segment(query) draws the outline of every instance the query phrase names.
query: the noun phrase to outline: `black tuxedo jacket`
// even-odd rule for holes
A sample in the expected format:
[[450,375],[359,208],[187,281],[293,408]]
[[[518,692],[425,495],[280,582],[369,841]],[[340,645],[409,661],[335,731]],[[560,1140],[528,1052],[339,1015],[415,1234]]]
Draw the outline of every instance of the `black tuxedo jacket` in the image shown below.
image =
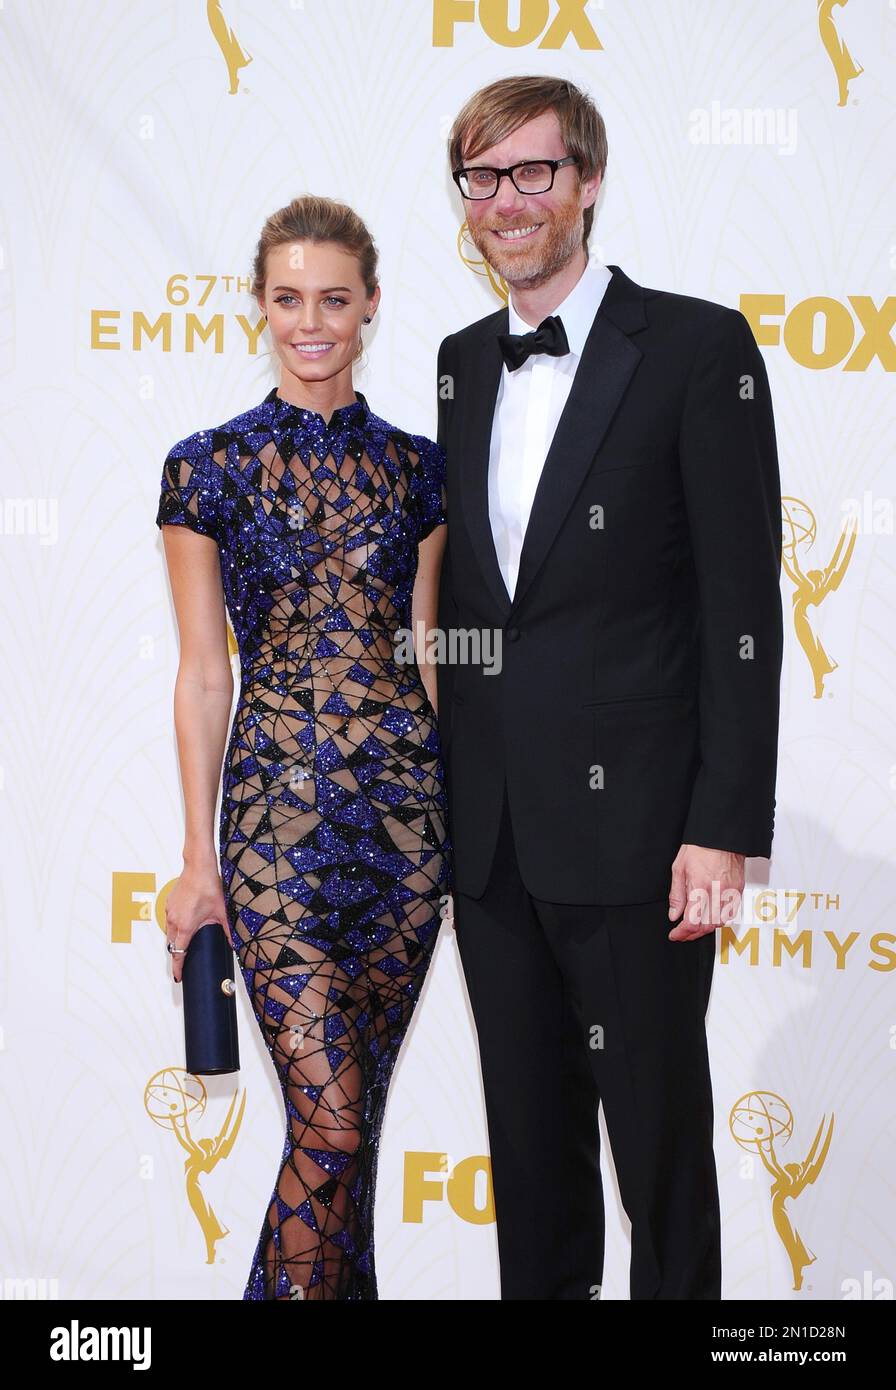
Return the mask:
[[[783,632],[780,592],[781,500],[774,422],[766,370],[748,322],[740,312],[706,300],[642,287],[611,265],[612,276],[589,334],[534,496],[512,602],[499,569],[488,516],[488,469],[491,429],[503,363],[496,336],[509,330],[506,307],[444,339],[439,349],[439,442],[446,448],[448,536],[440,584],[439,623],[446,645],[438,670],[439,721],[446,772],[455,889],[477,897],[486,886],[506,782],[521,876],[532,896],[554,902],[619,904],[667,897],[673,860],[682,842],[762,857],[771,854]],[[491,629],[501,669],[463,660],[463,634]]]

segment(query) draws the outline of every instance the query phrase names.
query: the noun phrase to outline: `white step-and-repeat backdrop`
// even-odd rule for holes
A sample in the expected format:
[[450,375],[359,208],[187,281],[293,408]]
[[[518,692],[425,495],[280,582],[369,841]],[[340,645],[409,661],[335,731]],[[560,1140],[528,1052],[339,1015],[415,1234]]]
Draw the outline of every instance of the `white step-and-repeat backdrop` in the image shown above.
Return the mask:
[[[162,460],[173,442],[252,406],[279,378],[247,281],[263,219],[302,191],[349,201],[367,222],[381,251],[382,301],[356,381],[375,411],[412,432],[436,433],[435,354],[442,336],[500,306],[503,287],[470,262],[444,144],[453,116],[472,91],[499,76],[539,71],[568,77],[592,93],[608,125],[610,160],[592,237],[593,252],[643,283],[739,306],[752,322],[772,380],[782,473],[786,642],[774,859],[750,862],[747,921],[720,936],[710,1019],[726,1299],[893,1298],[896,1258],[893,1150],[896,1137],[896,701],[894,495],[896,4],[672,0],[158,0],[153,4],[7,0],[0,11],[4,151],[0,222],[0,414],[3,424],[4,721],[0,757],[5,935],[0,1023],[5,1192],[0,1275],[3,1296],[240,1299],[281,1153],[282,1097],[240,981],[241,1073],[203,1080],[185,1074],[181,1004],[164,949],[164,896],[179,872],[183,813],[171,711],[178,643],[156,514]],[[498,1267],[475,1036],[453,935],[446,927],[392,1087],[381,1149],[376,1223],[379,1296],[392,1299],[496,1299]],[[628,1230],[603,1132],[608,1238],[603,1298],[628,1297]],[[755,1142],[758,1113],[766,1113],[772,1141]]]

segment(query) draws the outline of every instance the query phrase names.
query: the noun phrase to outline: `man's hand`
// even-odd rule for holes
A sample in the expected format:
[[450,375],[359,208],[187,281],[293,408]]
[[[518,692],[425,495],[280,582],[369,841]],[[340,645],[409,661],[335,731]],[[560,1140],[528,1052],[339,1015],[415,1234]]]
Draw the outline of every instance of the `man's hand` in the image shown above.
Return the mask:
[[673,863],[668,915],[670,920],[683,919],[669,934],[669,940],[693,940],[729,922],[738,914],[745,880],[745,855],[683,843]]

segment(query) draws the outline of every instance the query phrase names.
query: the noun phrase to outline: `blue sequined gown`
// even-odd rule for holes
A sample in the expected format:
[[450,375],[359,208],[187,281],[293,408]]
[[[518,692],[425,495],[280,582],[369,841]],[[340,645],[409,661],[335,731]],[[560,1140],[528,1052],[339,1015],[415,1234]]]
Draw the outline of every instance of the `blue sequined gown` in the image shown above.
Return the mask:
[[363,394],[329,418],[289,403],[274,388],[259,405],[215,429],[199,431],[173,446],[164,463],[157,524],[185,525],[218,543],[225,600],[239,650],[241,683],[224,763],[219,833],[221,871],[231,936],[252,1007],[282,1087],[287,1127],[280,1163],[243,1298],[376,1300],[373,1222],[377,1153],[389,1081],[432,956],[451,873],[444,779],[436,719],[415,662],[395,658],[397,629],[410,627],[418,542],[444,520],[444,450],[425,436],[408,434],[373,414]]

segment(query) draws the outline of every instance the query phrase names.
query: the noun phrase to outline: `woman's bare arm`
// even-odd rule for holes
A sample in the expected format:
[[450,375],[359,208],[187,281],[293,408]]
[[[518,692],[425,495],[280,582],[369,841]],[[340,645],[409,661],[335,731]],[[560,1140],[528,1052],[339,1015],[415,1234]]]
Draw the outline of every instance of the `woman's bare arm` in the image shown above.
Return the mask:
[[439,581],[447,533],[447,525],[441,524],[436,526],[418,546],[418,566],[412,598],[412,632],[416,659],[427,694],[434,710],[438,711],[437,680],[437,667],[426,659],[426,642],[418,641],[421,630],[429,631],[437,627],[438,611]]
[[[415,654],[423,682],[433,708],[438,715],[437,669],[435,664],[426,660],[426,641],[418,641],[418,623],[424,624],[425,634],[437,627],[440,576],[447,535],[447,525],[440,524],[418,545],[418,567],[412,599],[412,626]],[[454,908],[452,895],[446,893],[446,903],[440,914],[454,927]]]
[[[234,684],[228,649],[226,615],[217,542],[180,525],[161,526],[180,642],[180,654],[174,692],[174,716],[179,765],[185,801],[184,871],[166,903],[167,938],[185,948],[196,929],[208,920],[226,921],[216,853],[215,812],[232,702]],[[175,979],[180,980],[183,956],[172,956]]]

